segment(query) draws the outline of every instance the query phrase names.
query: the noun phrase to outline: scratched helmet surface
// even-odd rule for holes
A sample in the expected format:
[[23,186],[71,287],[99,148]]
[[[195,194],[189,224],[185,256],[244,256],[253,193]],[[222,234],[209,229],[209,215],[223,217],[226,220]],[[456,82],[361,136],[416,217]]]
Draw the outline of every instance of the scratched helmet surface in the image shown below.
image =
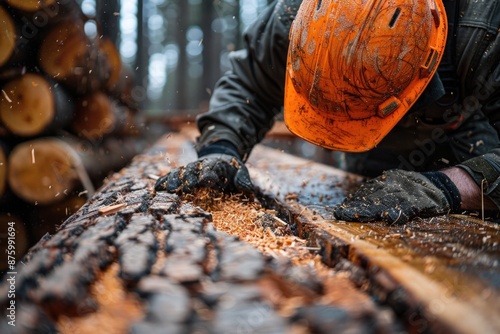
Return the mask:
[[444,7],[440,0],[305,0],[300,7],[290,33],[290,44],[288,53],[285,91],[284,114],[285,122],[290,130],[300,137],[317,145],[331,149],[350,152],[364,152],[376,146],[406,113],[421,94],[436,71],[444,50],[447,33],[447,22]]

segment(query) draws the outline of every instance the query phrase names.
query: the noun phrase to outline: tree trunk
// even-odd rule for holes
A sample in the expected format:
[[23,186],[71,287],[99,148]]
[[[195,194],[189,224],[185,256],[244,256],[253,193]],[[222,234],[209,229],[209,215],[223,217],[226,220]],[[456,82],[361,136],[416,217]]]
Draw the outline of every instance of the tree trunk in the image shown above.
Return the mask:
[[177,32],[175,35],[176,40],[179,50],[178,62],[175,76],[176,84],[175,104],[174,107],[179,110],[186,110],[190,108],[191,102],[188,97],[191,90],[189,86],[190,79],[188,74],[189,72],[189,65],[186,48],[187,46],[187,39],[186,34],[189,27],[189,20],[190,16],[189,7],[189,2],[180,0],[179,3],[177,19]]
[[114,43],[118,42],[119,28],[119,15],[116,14],[120,12],[120,7],[119,0],[96,0],[96,19],[100,24],[102,33],[105,37],[110,39]]
[[55,85],[39,74],[29,73],[12,80],[5,84],[2,88],[2,94],[0,97],[0,118],[3,123],[12,134],[23,137],[30,137],[43,134],[53,130],[61,129],[68,125],[73,116],[73,103],[62,87]]

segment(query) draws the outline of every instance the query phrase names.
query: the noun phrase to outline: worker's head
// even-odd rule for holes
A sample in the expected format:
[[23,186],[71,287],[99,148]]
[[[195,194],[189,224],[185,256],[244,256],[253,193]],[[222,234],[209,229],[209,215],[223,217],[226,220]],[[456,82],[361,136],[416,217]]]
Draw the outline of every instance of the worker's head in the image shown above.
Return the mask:
[[369,150],[379,143],[405,114],[421,94],[433,76],[442,57],[447,35],[447,22],[442,0],[304,0],[291,29],[285,88],[285,122],[291,131],[304,139],[321,146],[335,150],[358,152]]

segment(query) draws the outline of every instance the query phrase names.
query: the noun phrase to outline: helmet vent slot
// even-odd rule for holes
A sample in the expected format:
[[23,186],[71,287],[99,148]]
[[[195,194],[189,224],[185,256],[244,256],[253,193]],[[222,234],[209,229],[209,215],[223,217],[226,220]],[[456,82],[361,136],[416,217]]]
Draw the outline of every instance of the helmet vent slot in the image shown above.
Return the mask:
[[430,49],[430,50],[424,65],[425,68],[429,68],[431,64],[432,61],[434,60],[436,52],[434,49]]
[[401,9],[398,7],[395,11],[389,23],[389,27],[392,28],[393,28],[401,13]]

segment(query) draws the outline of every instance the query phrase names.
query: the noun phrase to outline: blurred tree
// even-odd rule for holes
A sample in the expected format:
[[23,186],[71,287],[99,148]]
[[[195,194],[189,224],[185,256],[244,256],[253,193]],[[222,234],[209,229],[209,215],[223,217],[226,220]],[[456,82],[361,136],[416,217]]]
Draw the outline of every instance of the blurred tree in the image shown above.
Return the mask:
[[102,32],[117,42],[124,61],[134,72],[136,80],[135,96],[142,108],[147,110],[150,114],[167,116],[183,114],[188,115],[205,109],[216,81],[229,67],[227,59],[230,52],[241,47],[241,33],[271,0],[100,0],[77,0],[90,12],[94,12],[97,20],[101,23]]
[[120,0],[96,0],[96,20],[101,23],[101,28],[102,34],[108,37],[117,44],[118,41],[119,25]]

